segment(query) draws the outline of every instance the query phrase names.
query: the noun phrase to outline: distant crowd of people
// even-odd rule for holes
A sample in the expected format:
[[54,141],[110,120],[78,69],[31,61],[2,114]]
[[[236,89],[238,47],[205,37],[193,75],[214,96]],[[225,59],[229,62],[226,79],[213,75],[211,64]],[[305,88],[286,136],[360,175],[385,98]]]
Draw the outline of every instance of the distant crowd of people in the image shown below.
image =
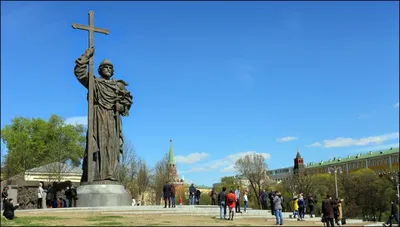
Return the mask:
[[67,187],[63,190],[64,192],[65,198],[61,197],[57,198],[57,194],[55,188],[50,184],[48,185],[46,190],[43,189],[42,184],[43,183],[39,183],[39,185],[37,194],[38,198],[37,205],[38,210],[43,208],[43,200],[44,198],[46,203],[45,203],[47,208],[61,208],[76,207],[77,193],[76,189],[73,184],[71,187]]

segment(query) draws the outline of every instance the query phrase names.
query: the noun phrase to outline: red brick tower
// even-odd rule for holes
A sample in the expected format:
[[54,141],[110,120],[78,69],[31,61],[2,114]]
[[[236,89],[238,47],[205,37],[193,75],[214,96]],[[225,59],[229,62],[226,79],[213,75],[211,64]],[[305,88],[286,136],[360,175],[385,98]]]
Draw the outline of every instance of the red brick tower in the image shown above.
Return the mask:
[[297,154],[295,159],[294,160],[294,174],[304,174],[305,168],[303,161],[303,159],[300,154],[298,148],[297,150]]

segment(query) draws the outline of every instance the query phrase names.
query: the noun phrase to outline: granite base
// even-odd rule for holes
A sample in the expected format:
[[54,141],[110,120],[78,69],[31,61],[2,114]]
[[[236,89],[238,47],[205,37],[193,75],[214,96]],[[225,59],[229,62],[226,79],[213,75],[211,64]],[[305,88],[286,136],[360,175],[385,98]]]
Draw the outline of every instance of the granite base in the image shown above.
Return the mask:
[[132,206],[132,196],[125,189],[123,185],[117,184],[88,184],[77,187],[77,195],[78,199],[76,202],[78,207],[97,207],[118,206]]

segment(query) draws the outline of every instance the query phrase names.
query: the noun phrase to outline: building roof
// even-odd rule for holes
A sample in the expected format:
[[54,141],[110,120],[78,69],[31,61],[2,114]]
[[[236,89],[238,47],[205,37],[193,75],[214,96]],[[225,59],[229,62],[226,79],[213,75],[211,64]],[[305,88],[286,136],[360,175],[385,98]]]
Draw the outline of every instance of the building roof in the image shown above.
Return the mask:
[[38,167],[25,171],[26,172],[30,172],[30,173],[34,172],[39,173],[46,173],[50,171],[51,171],[51,169],[55,168],[56,165],[61,165],[61,169],[65,172],[71,173],[82,174],[83,172],[83,170],[79,167],[71,167],[64,163],[54,162],[55,163],[50,163],[43,166]]
[[172,140],[170,140],[170,147],[169,151],[168,164],[175,164],[173,151],[172,144]]
[[398,148],[391,148],[386,150],[376,151],[374,152],[372,151],[364,153],[358,153],[358,154],[354,156],[340,157],[336,157],[327,161],[313,162],[309,163],[306,167],[307,168],[312,168],[316,167],[332,165],[340,163],[344,163],[362,159],[371,158],[377,157],[383,155],[398,153],[400,148],[396,147]]

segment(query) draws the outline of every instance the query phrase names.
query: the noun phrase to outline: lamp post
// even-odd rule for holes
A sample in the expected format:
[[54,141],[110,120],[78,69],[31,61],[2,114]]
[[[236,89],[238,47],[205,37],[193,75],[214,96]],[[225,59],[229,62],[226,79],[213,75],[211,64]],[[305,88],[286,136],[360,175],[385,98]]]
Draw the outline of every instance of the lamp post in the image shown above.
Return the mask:
[[330,175],[332,170],[334,173],[335,186],[335,190],[336,198],[339,198],[338,195],[337,177],[337,171],[339,171],[341,175],[343,173],[342,169],[339,165],[338,167],[334,166],[336,167],[328,167],[328,172]]

